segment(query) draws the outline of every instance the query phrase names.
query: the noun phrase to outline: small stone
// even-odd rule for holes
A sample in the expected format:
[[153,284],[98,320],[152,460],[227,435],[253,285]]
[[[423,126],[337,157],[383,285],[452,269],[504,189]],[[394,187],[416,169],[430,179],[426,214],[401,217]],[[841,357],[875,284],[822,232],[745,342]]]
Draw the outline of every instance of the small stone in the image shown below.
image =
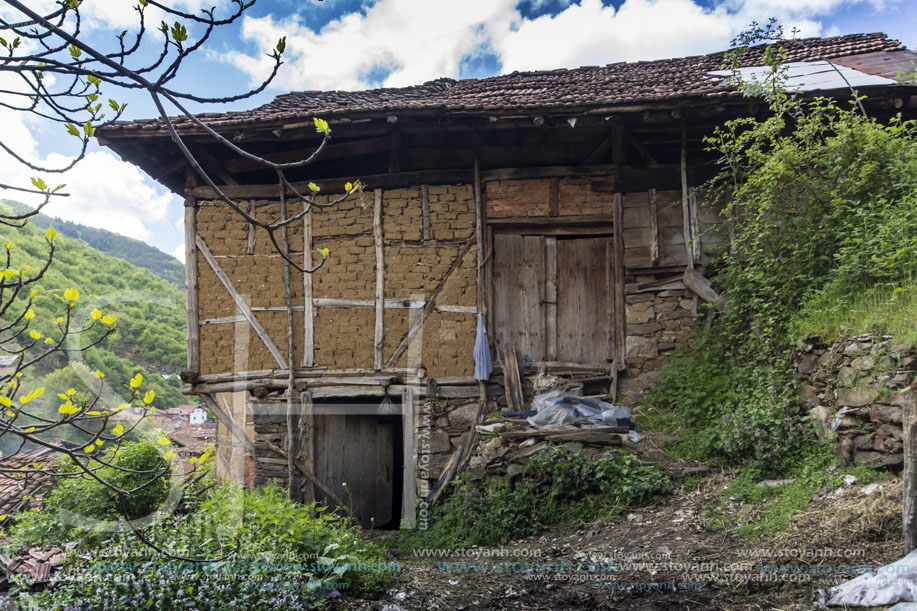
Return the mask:
[[839,384],[852,384],[855,380],[857,376],[857,371],[850,367],[842,367],[839,371],[837,375],[837,380]]
[[816,407],[821,405],[816,388],[810,385],[806,385],[801,387],[797,390],[797,394],[807,400],[811,406]]
[[855,476],[851,474],[846,474],[844,478],[845,483],[849,486],[853,485],[857,480],[856,476]]
[[837,406],[862,407],[868,405],[875,401],[876,395],[876,391],[868,388],[862,389],[842,388],[837,391]]
[[498,434],[502,432],[507,428],[505,423],[499,422],[483,425],[477,425],[476,429],[478,433],[483,434]]
[[529,438],[519,444],[519,449],[522,449],[536,444],[536,439],[534,438]]
[[854,359],[851,363],[851,367],[859,371],[867,371],[873,369],[875,366],[875,359],[872,355],[867,355]]
[[802,374],[810,374],[816,370],[818,365],[818,357],[813,354],[807,354],[798,361],[797,366],[797,371]]
[[881,422],[902,423],[902,411],[901,407],[898,407],[886,405],[874,405],[870,410],[870,420],[874,422]]
[[796,479],[780,479],[778,480],[764,480],[756,484],[757,487],[777,487],[793,483]]
[[571,452],[580,452],[583,448],[583,444],[578,442],[568,442],[563,444],[564,448]]

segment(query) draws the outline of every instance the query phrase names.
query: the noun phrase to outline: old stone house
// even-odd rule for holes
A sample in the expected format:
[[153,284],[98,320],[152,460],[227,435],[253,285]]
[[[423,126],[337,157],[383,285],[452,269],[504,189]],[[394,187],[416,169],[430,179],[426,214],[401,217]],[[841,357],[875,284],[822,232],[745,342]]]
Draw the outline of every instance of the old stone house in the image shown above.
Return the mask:
[[[284,261],[267,238],[230,209],[190,168],[159,120],[124,122],[100,131],[100,140],[185,199],[188,285],[188,363],[185,392],[199,395],[236,422],[222,421],[223,469],[249,470],[254,485],[273,477],[312,496],[307,469],[339,496],[349,495],[361,520],[381,525],[412,516],[416,498],[465,452],[480,412],[502,409],[504,390],[499,358],[510,345],[525,375],[544,368],[578,377],[590,392],[607,392],[614,383],[618,402],[634,405],[648,382],[697,322],[698,299],[682,282],[686,267],[702,270],[709,254],[728,245],[730,224],[694,192],[716,169],[702,138],[729,118],[764,114],[767,105],[739,94],[721,71],[724,53],[694,57],[523,73],[457,81],[445,78],[412,87],[354,92],[292,92],[251,111],[201,115],[206,124],[251,152],[279,162],[305,158],[320,141],[311,119],[318,116],[330,122],[334,137],[315,163],[287,173],[298,190],[315,180],[325,202],[342,192],[344,183],[359,178],[365,190],[332,208],[314,209],[289,227],[289,251],[306,265],[316,264],[324,247],[331,253],[318,273],[292,276],[294,362],[288,362]],[[850,99],[848,83],[867,95],[866,107],[878,118],[917,107],[916,88],[898,81],[916,56],[880,33],[787,42],[790,88]],[[190,121],[175,123],[190,149],[221,191],[261,218],[278,218],[280,207],[276,174],[216,143]],[[476,383],[472,356],[478,314],[486,321],[496,368],[486,385]],[[291,471],[286,456],[288,423],[303,469]],[[743,58],[746,74],[756,72],[764,47],[754,47]],[[293,420],[285,412],[288,387],[304,408]],[[229,427],[248,432],[233,441]],[[290,198],[288,215],[302,209]]]

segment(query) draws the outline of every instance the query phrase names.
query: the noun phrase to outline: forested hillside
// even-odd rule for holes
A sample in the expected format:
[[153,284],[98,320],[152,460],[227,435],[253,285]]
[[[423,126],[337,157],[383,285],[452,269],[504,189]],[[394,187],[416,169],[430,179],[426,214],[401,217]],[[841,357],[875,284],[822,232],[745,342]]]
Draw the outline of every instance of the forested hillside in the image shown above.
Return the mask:
[[[144,242],[109,231],[51,217],[44,214],[38,214],[29,222],[39,228],[45,229],[52,224],[59,234],[65,237],[81,240],[93,248],[111,256],[126,260],[135,266],[149,270],[180,289],[184,289],[184,265],[173,257]],[[17,214],[22,214],[31,208],[17,202],[3,201],[3,206]]]
[[[90,311],[96,308],[116,316],[116,332],[102,343],[85,351],[53,355],[27,369],[28,387],[46,386],[45,397],[52,397],[68,388],[86,390],[97,381],[93,372],[98,369],[105,373],[105,381],[116,393],[128,388],[128,380],[137,373],[143,373],[144,385],[156,391],[156,408],[167,408],[192,401],[180,394],[180,382],[177,375],[186,362],[184,296],[181,290],[145,269],[140,269],[121,259],[104,254],[80,241],[57,236],[53,263],[39,284],[33,306],[35,316],[29,327],[55,338],[59,334],[57,318],[67,311],[59,297],[67,288],[76,287],[79,291],[79,299],[73,311],[74,320],[88,323]],[[49,249],[45,230],[30,224],[20,229],[0,225],[0,240],[10,249],[11,267],[17,269],[32,268],[36,274],[46,260]],[[25,307],[12,308],[6,316],[18,316]]]

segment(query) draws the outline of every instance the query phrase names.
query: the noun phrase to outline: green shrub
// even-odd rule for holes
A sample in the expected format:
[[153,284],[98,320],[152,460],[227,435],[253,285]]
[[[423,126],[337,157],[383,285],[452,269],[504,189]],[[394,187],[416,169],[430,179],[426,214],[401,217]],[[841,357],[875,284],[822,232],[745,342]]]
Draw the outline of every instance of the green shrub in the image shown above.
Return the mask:
[[[65,541],[97,542],[106,538],[105,531],[95,532],[91,520],[117,520],[121,515],[116,493],[92,477],[84,474],[76,477],[60,477],[56,486],[44,499],[44,507],[14,516],[14,523],[10,532],[13,543],[21,547],[55,545]],[[124,505],[129,518],[134,519],[149,515],[159,508],[167,498],[171,482],[170,471],[162,472],[167,466],[158,446],[149,440],[124,443],[119,450],[112,448],[102,454],[102,460],[132,472],[121,471],[104,465],[95,472],[99,477],[123,490],[136,490],[125,497]],[[60,515],[63,510],[88,519],[85,527],[78,527],[62,522]],[[63,457],[55,468],[58,473],[74,473],[79,470],[69,457]],[[90,466],[100,467],[100,463],[88,459]]]
[[466,546],[499,544],[514,538],[536,535],[547,526],[612,518],[624,508],[642,503],[668,487],[668,479],[657,467],[645,464],[631,454],[620,451],[593,461],[580,453],[558,447],[534,455],[516,484],[465,478],[442,504],[434,509],[429,529],[408,531],[402,534],[401,547],[406,551],[419,547],[457,548]]
[[129,534],[113,534],[106,544],[70,560],[60,583],[48,591],[20,596],[21,608],[34,610],[128,608],[224,610],[229,609],[311,609],[323,606],[330,590],[362,594],[373,592],[387,584],[398,565],[391,563],[382,548],[362,541],[360,529],[316,504],[302,505],[290,501],[283,490],[275,486],[251,491],[227,485],[214,489],[195,512],[174,516],[144,531],[148,541],[172,554],[200,560],[208,559],[216,562],[191,562],[166,558]]

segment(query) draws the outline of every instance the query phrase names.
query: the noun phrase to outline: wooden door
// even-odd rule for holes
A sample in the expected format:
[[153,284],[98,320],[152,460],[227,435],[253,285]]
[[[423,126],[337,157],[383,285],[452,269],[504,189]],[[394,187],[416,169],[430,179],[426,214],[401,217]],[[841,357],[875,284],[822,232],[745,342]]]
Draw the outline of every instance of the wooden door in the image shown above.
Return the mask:
[[[392,521],[395,483],[395,443],[394,424],[377,416],[342,414],[314,415],[316,448],[315,457],[315,475],[346,503],[352,503],[353,514],[363,527],[382,526]],[[316,496],[333,507],[332,501],[324,499],[320,491],[316,491]]]
[[493,288],[494,327],[491,334],[497,345],[515,344],[520,359],[526,357],[533,362],[545,360],[595,364],[604,364],[614,359],[613,261],[614,253],[612,237],[606,236],[551,237],[513,233],[495,233],[494,238]]
[[612,300],[612,282],[613,248],[612,239],[607,237],[587,238],[557,238],[557,306],[556,310],[557,348],[557,360],[578,363],[604,363],[614,358],[614,332]]
[[495,234],[494,239],[494,313],[495,329],[492,335],[498,345],[515,344],[520,361],[526,356],[531,362],[545,360],[545,237],[539,235]]

